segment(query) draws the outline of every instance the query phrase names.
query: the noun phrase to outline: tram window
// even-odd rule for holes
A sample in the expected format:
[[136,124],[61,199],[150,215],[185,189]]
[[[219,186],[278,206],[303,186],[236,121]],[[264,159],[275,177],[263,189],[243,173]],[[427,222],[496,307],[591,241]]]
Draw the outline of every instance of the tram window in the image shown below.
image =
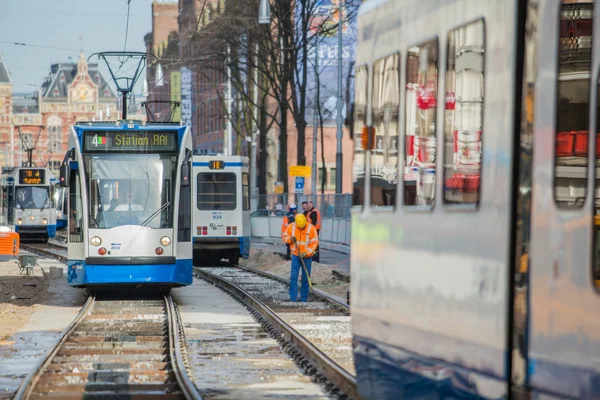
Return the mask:
[[405,133],[405,146],[403,179],[404,195],[403,201],[405,206],[433,206],[435,194],[436,132],[436,113],[438,82],[438,44],[436,39],[409,48],[407,54],[405,113],[406,118]]
[[69,212],[69,228],[70,242],[74,243],[77,242],[83,242],[83,211],[81,195],[81,187],[79,181],[79,170],[71,171],[70,177],[71,177],[70,185]]
[[581,208],[587,196],[588,156],[588,131],[589,121],[590,79],[592,52],[593,3],[572,3],[571,1],[563,0],[560,11],[558,46],[559,57],[556,100],[556,122],[554,184],[554,195],[557,206],[563,208]]
[[353,170],[353,206],[364,206],[364,201],[365,175],[366,155],[363,146],[362,135],[363,129],[366,125],[367,98],[368,84],[368,70],[366,65],[356,67],[355,78],[355,86],[353,115],[354,147]]
[[388,206],[395,206],[396,202],[397,182],[398,149],[399,133],[399,98],[400,94],[399,77],[399,63],[400,55],[397,53],[378,60],[373,64],[372,113],[372,119],[375,136],[374,141],[374,147],[371,151],[370,164],[371,185],[370,192],[370,205],[375,207]]
[[242,173],[242,179],[243,207],[243,211],[247,211],[250,210],[250,206],[249,185],[249,174],[247,173]]
[[485,28],[483,20],[479,20],[450,31],[448,35],[448,53],[445,86],[444,139],[444,204],[478,204],[480,197],[480,189],[482,154],[485,66],[484,60],[485,52]]
[[232,173],[227,173],[208,172],[197,174],[197,206],[199,210],[213,210],[230,211],[236,209],[236,174]]

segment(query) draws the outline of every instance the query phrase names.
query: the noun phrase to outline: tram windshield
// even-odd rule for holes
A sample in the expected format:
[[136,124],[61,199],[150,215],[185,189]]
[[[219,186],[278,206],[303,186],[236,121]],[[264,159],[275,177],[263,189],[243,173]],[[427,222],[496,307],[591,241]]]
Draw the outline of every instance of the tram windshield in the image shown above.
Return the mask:
[[87,188],[90,214],[89,219],[90,227],[98,229],[108,229],[125,225],[135,225],[146,226],[150,228],[173,228],[173,184],[175,176],[177,157],[173,155],[145,154],[99,154],[84,156],[84,161],[87,180],[86,184]]
[[17,186],[15,194],[16,198],[16,208],[21,209],[42,209],[50,207],[49,188],[48,187],[34,186]]

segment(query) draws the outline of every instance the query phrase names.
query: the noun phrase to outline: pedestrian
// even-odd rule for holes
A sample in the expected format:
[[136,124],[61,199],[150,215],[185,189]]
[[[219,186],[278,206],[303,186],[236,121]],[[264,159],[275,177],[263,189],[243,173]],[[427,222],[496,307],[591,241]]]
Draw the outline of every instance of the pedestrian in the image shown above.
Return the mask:
[[[321,228],[321,214],[319,210],[315,208],[313,201],[308,201],[307,204],[308,212],[306,216],[308,222],[316,228],[317,232],[317,236],[319,236]],[[320,261],[320,253],[318,245],[313,259],[316,263]]]
[[308,202],[306,201],[304,201],[300,204],[302,205],[303,213],[306,218],[307,215],[309,210],[308,207]]
[[315,227],[307,222],[303,214],[298,214],[295,218],[295,222],[291,223],[283,235],[284,242],[290,244],[292,254],[289,295],[292,302],[296,302],[298,295],[298,273],[302,270],[300,297],[300,302],[306,302],[308,297],[309,289],[309,285],[308,280],[311,274],[312,258],[318,245],[318,239]]
[[[297,213],[297,205],[293,203],[286,207],[288,212],[285,216],[284,214],[281,230],[282,237],[286,231],[288,226],[295,221],[295,217]],[[291,259],[290,246],[291,245],[286,243],[286,254],[285,259],[289,261]]]

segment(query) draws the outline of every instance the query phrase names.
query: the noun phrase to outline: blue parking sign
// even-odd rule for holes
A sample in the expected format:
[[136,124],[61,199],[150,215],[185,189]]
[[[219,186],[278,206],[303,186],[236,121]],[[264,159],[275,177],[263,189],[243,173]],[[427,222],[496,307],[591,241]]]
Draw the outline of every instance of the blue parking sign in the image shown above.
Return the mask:
[[305,181],[305,177],[295,177],[295,190],[298,194],[298,192],[303,192],[304,188]]

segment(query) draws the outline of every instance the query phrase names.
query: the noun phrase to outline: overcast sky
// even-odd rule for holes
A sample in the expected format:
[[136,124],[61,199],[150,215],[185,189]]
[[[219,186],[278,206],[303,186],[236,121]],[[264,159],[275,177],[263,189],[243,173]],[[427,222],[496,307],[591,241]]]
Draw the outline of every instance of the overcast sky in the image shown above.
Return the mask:
[[[69,57],[77,61],[81,45],[80,36],[83,40],[83,47],[86,57],[95,52],[123,50],[125,39],[127,8],[127,0],[0,0],[0,51],[9,70],[12,74],[13,92],[22,93],[33,93],[48,74],[52,63],[68,61]],[[152,0],[131,0],[127,50],[132,51],[145,51],[143,36],[152,30],[151,11]],[[103,74],[106,79],[110,80],[107,70],[103,65]],[[142,75],[137,87],[140,88],[145,75]],[[14,42],[26,43],[26,46],[14,45]],[[98,62],[96,57],[89,62]]]

